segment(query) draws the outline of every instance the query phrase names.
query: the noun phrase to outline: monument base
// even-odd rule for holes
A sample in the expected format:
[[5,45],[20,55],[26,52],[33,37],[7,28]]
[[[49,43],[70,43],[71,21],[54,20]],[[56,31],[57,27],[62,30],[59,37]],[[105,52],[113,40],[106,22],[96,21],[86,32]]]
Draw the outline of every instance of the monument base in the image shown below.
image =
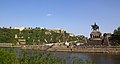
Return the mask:
[[90,40],[103,40],[100,38],[90,38]]

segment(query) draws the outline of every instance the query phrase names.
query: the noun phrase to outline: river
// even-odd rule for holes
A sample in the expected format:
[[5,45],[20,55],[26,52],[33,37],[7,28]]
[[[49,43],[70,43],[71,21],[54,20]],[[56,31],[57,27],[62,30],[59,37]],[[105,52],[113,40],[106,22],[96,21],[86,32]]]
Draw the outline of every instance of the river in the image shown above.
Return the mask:
[[78,53],[64,52],[53,52],[51,53],[59,56],[66,57],[64,56],[68,57],[73,58],[71,57],[76,57],[80,58],[84,60],[89,59],[89,58],[92,59],[95,64],[120,64],[120,54],[112,54],[98,53]]
[[[88,59],[92,59],[94,63],[95,64],[120,64],[120,54],[114,53],[115,54],[111,54],[109,53],[110,54],[106,53],[80,53],[66,52],[49,52],[51,54],[55,55],[57,57],[67,57],[67,62],[65,63],[70,64],[71,64],[71,59],[74,57],[76,57],[84,60]],[[18,55],[21,49],[17,48],[14,48],[14,50],[15,50]],[[29,52],[35,51],[33,50],[25,50]],[[41,51],[47,53],[49,53],[45,51],[44,51]],[[39,52],[42,52],[38,50],[36,50]]]

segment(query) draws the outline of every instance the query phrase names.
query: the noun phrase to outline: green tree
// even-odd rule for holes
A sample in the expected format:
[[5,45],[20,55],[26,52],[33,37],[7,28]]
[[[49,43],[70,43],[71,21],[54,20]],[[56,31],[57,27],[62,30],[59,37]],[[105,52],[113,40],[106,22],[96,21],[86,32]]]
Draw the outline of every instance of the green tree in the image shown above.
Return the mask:
[[115,43],[120,45],[120,27],[116,28],[118,29],[115,29],[113,34],[112,35],[112,39]]

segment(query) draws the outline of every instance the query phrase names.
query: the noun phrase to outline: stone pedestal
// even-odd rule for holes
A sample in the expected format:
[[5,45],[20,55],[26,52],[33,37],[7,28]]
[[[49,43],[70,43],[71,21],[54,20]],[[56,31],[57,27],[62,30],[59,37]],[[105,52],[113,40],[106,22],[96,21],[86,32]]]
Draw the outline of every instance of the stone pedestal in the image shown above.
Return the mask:
[[101,34],[103,34],[99,31],[93,30],[90,35],[90,39],[93,40],[101,40]]

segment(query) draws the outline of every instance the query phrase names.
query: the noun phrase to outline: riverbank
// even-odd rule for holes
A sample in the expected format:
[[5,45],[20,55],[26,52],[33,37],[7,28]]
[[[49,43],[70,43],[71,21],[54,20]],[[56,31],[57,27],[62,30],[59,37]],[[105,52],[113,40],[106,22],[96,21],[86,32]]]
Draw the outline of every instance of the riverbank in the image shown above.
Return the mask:
[[43,45],[17,45],[5,44],[7,45],[2,46],[4,45],[0,45],[0,47],[8,47],[6,48],[11,47],[25,49],[38,50],[45,51],[56,52],[54,51],[59,52],[76,52],[83,53],[81,52],[86,53],[120,53],[120,46],[70,46],[60,45],[62,46],[58,45],[51,46]]
[[22,49],[29,49],[40,50],[44,51],[57,52],[76,52],[83,53],[81,52],[86,53],[120,53],[120,46],[78,46],[74,47],[70,46],[72,47],[68,46],[70,47],[66,46],[51,46],[53,47],[42,45],[22,45],[20,46],[13,46],[16,47],[20,47]]
[[116,47],[118,46],[114,47],[113,46],[109,47],[108,46],[106,47],[100,46],[102,47],[92,46],[80,46],[74,47],[60,46],[53,46],[53,47],[48,49],[47,51],[55,51],[68,52],[78,52],[83,53],[81,52],[86,53],[120,53],[120,47]]

